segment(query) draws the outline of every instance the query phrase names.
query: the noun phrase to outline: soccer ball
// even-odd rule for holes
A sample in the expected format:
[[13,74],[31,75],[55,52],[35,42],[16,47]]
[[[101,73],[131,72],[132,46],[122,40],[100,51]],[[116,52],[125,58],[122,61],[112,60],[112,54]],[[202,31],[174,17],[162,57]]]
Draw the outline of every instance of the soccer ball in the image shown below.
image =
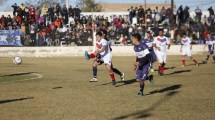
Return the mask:
[[22,58],[19,56],[17,56],[13,58],[13,63],[18,65],[22,63]]

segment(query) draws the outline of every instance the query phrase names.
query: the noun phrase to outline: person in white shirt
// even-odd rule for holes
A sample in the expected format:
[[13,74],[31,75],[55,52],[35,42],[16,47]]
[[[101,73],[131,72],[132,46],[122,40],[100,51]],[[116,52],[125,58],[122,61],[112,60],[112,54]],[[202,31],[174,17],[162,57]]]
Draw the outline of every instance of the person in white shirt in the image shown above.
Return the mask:
[[157,53],[157,57],[159,64],[158,69],[158,73],[159,75],[163,75],[164,71],[164,67],[166,63],[167,58],[166,49],[167,47],[169,50],[170,46],[170,40],[166,37],[163,35],[163,31],[161,28],[159,31],[159,36],[156,37],[153,42],[153,45],[155,49],[156,55]]
[[93,71],[94,81],[97,81],[97,66],[104,63],[107,69],[112,80],[112,85],[115,85],[116,83],[113,70],[112,67],[112,54],[111,54],[109,42],[103,38],[102,32],[97,32],[96,35],[97,42],[96,43],[97,50],[94,52],[94,56],[97,56],[97,58],[93,63]]
[[191,41],[192,42],[190,38],[186,36],[188,35],[185,33],[183,33],[183,36],[181,40],[181,45],[182,43],[180,50],[181,53],[182,51],[182,67],[185,67],[185,57],[187,56],[194,62],[196,66],[198,66],[198,62],[193,58],[191,53],[192,47]]

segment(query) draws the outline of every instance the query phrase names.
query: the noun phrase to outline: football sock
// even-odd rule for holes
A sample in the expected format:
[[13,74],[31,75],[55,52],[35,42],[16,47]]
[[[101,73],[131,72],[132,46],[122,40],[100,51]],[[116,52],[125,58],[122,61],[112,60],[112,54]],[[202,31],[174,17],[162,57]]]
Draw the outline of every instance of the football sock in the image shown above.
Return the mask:
[[144,83],[140,83],[140,92],[143,92],[145,84]]
[[210,56],[211,55],[207,55],[206,60],[207,62],[208,60]]
[[112,80],[115,80],[114,73],[109,73],[110,76]]
[[194,58],[192,61],[196,64],[197,64],[197,62]]
[[118,69],[114,68],[112,68],[113,72],[121,76],[122,74]]
[[164,73],[165,67],[164,68],[165,64],[166,63],[163,63],[161,69],[161,73]]
[[93,53],[91,53],[90,56],[90,58],[95,58],[95,54]]
[[97,67],[93,67],[93,77],[96,78],[97,76]]
[[185,65],[185,58],[182,58],[182,65]]

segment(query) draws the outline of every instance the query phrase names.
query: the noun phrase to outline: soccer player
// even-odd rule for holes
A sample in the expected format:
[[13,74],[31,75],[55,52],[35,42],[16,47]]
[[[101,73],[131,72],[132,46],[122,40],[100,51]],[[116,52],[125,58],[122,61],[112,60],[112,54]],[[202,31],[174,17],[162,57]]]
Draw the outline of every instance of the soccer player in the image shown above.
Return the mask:
[[[215,36],[213,39],[212,36],[209,32],[207,37],[208,37],[206,40],[206,45],[205,43],[204,50],[207,45],[208,47],[208,53],[204,62],[203,60],[204,65],[205,64],[207,64],[207,62],[210,56],[212,56],[214,52],[215,38]],[[214,64],[215,62],[215,56],[213,56]]]
[[166,37],[163,35],[163,31],[161,28],[159,31],[159,36],[157,36],[153,42],[153,46],[155,47],[156,52],[159,64],[158,69],[158,73],[160,76],[164,74],[164,69],[165,69],[164,67],[166,63],[167,57],[166,52],[166,48],[168,48],[169,50],[170,46],[170,40]]
[[146,44],[142,42],[141,43],[141,38],[140,34],[136,33],[138,34],[133,34],[131,38],[132,42],[134,45],[134,50],[136,54],[136,61],[134,65],[135,66],[134,70],[136,70],[136,80],[139,82],[140,86],[140,90],[137,94],[137,96],[143,96],[144,86],[145,86],[144,81],[148,80],[149,79],[152,85],[154,83],[153,78],[154,77],[147,77],[150,69],[151,68],[150,53],[148,48]]
[[[96,71],[96,72],[93,72],[93,79],[90,80],[90,82],[97,82],[97,71],[97,66],[103,64],[103,61],[102,61],[100,56],[98,54],[97,58],[95,54],[96,53],[90,53],[89,55],[87,51],[85,51],[85,56],[87,60],[92,59],[90,58],[94,58],[96,57],[96,60],[98,64],[93,64],[93,71]],[[118,74],[120,77],[123,82],[125,79],[125,74],[120,71],[116,68],[114,68],[112,63],[111,62],[111,67],[114,73]],[[102,36],[108,43],[110,50],[111,51],[112,51],[111,46],[109,40],[106,35],[107,35],[107,31],[105,30],[101,30],[102,34]],[[97,45],[97,47],[98,49],[99,45]]]
[[107,40],[105,40],[102,36],[102,32],[98,32],[96,33],[96,37],[97,43],[96,41],[97,49],[94,54],[98,57],[95,61],[94,59],[93,66],[93,75],[96,82],[97,80],[97,66],[104,63],[107,69],[112,80],[112,85],[115,85],[116,83],[114,75],[114,73],[111,66],[112,64],[112,55],[110,51],[109,45]]
[[151,68],[151,72],[154,72],[153,65],[153,63],[157,61],[157,58],[153,48],[153,42],[154,40],[150,32],[147,32],[147,37],[141,42],[145,43],[148,47],[150,53],[151,59],[151,64],[152,62]]
[[193,58],[191,54],[192,46],[191,42],[192,42],[190,38],[186,36],[188,35],[185,33],[183,33],[183,38],[182,36],[181,42],[182,46],[181,44],[180,52],[182,52],[182,67],[185,67],[185,57],[187,56],[194,62],[196,66],[198,66],[198,62]]

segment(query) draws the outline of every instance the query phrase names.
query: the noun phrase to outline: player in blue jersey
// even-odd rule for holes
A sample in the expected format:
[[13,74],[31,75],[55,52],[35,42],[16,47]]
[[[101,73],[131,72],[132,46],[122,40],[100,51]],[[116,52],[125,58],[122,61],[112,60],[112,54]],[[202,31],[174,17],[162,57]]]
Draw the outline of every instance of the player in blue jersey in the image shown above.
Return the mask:
[[151,67],[151,72],[154,72],[153,65],[153,63],[157,61],[157,58],[153,48],[153,42],[154,40],[150,32],[147,32],[147,36],[146,37],[142,42],[146,44],[148,47],[150,53],[152,66]]
[[[207,64],[207,62],[210,56],[212,56],[214,53],[215,39],[215,37],[211,37],[213,36],[209,33],[207,37],[208,37],[206,40],[206,45],[205,43],[204,50],[207,45],[208,47],[208,53],[204,62],[203,60],[204,65],[205,64]],[[215,62],[215,56],[213,56],[214,64]]]
[[137,94],[137,96],[143,96],[144,86],[145,86],[144,81],[148,80],[149,79],[152,85],[154,83],[153,79],[149,77],[148,76],[149,71],[151,67],[150,53],[148,48],[146,44],[142,42],[141,43],[141,38],[140,34],[136,33],[138,34],[132,34],[132,35],[131,39],[133,44],[134,44],[134,50],[136,54],[136,61],[134,65],[135,66],[134,70],[136,70],[136,80],[139,82],[140,86],[140,90]]

